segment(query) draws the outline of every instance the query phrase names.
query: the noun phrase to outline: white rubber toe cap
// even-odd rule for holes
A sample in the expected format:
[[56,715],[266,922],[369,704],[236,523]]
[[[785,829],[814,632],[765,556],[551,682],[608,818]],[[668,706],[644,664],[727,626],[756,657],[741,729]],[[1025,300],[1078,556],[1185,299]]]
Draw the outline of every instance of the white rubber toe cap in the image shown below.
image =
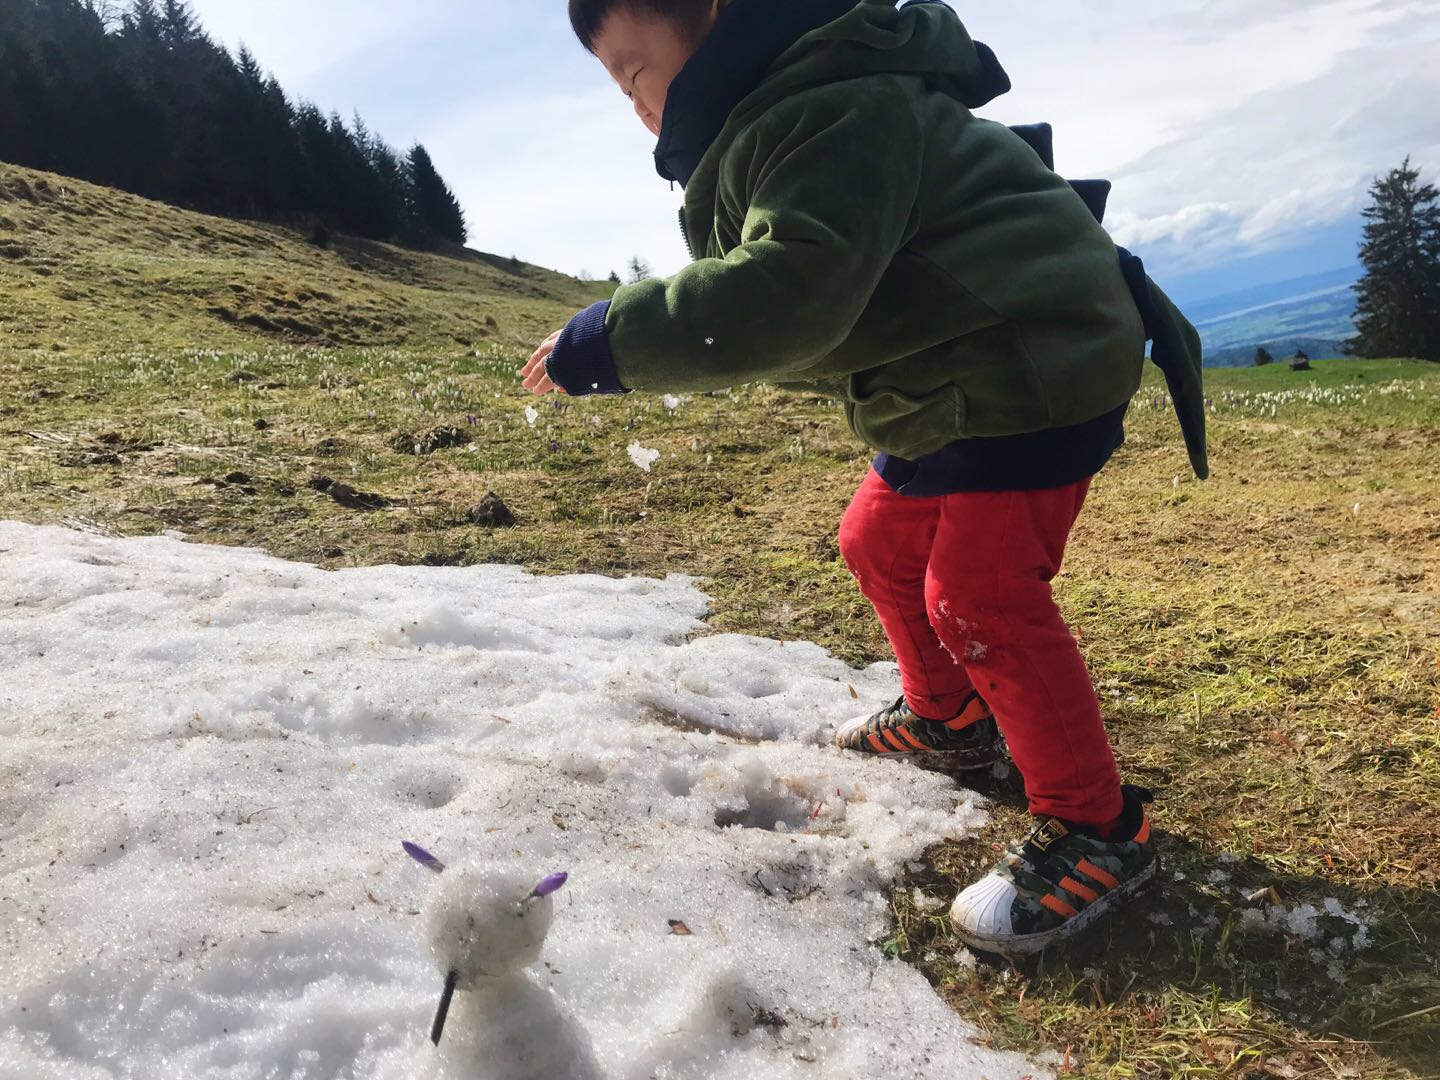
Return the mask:
[[951,909],[952,922],[957,933],[963,938],[987,940],[1004,940],[1013,934],[1012,916],[1013,906],[1018,894],[1014,884],[1002,877],[993,874],[987,876],[965,890],[958,896]]
[[844,741],[865,727],[875,715],[871,713],[863,716],[856,717],[841,724],[837,730],[835,737],[837,741]]

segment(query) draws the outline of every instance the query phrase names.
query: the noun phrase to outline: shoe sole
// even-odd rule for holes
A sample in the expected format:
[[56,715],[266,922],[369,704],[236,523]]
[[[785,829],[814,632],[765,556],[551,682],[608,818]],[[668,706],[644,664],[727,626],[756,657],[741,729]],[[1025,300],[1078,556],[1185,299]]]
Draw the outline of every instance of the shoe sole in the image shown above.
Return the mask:
[[1053,930],[1037,934],[994,938],[967,932],[952,925],[957,938],[967,946],[977,950],[1009,956],[1038,953],[1056,941],[1070,938],[1086,929],[1124,900],[1132,897],[1153,880],[1161,867],[1158,854],[1146,868]]
[[983,758],[972,754],[941,751],[918,751],[881,753],[836,745],[840,750],[879,760],[898,759],[935,765],[949,771],[962,772],[972,772],[990,769],[1004,758],[998,745]]

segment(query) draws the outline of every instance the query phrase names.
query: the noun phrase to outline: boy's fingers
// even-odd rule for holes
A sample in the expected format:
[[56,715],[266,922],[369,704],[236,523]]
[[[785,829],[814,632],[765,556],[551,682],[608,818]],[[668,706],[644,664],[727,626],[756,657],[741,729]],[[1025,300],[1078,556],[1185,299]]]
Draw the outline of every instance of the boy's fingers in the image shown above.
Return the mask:
[[535,351],[520,372],[522,377],[527,379],[541,366],[552,351],[562,331],[556,331],[546,338]]
[[527,390],[532,390],[539,386],[541,379],[549,379],[550,373],[544,370],[544,360],[540,360],[537,364],[531,364],[524,378]]

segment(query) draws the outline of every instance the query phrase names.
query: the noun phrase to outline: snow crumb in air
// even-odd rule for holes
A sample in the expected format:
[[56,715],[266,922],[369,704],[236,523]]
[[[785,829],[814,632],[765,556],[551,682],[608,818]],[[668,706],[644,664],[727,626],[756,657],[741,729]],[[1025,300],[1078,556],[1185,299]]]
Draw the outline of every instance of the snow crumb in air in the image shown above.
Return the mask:
[[649,473],[661,455],[660,451],[644,447],[639,441],[631,443],[627,450],[629,457],[633,464],[644,472]]
[[[941,775],[838,752],[828,742],[837,724],[895,698],[898,679],[893,663],[856,671],[815,644],[703,632],[709,600],[689,578],[537,577],[511,566],[319,568],[248,551],[152,538],[120,539],[0,521],[0,747],[0,1078],[103,1080],[110,1077],[473,1080],[461,1050],[485,1046],[487,1080],[589,1075],[598,1078],[1017,1080],[1045,1073],[1019,1056],[991,1051],[914,968],[884,956],[892,881],[935,844],[972,837],[986,820],[980,799]],[[560,869],[570,874],[526,979],[485,998],[463,977],[438,1051],[428,1038],[449,965],[455,953],[432,957],[425,918],[469,865],[505,887],[503,902]],[[534,1071],[562,1036],[594,1052],[589,1072]],[[400,850],[412,840],[450,868],[437,875]]]

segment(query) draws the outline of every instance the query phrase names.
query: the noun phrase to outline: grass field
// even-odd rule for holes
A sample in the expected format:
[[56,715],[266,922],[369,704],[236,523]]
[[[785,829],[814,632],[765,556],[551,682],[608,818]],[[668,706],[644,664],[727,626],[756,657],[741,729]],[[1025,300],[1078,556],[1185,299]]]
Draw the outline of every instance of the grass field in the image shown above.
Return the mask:
[[[1127,446],[1098,481],[1057,590],[1091,664],[1126,774],[1156,789],[1168,869],[1137,908],[1075,945],[1017,967],[960,953],[931,897],[947,901],[1025,826],[1015,777],[986,780],[996,817],[984,841],[940,848],[893,893],[894,932],[878,945],[916,964],[997,1046],[1059,1050],[1055,1071],[1078,1077],[1440,1077],[1440,499],[1440,368],[1407,362],[1332,361],[1304,374],[1281,368],[1211,372],[1214,480],[1190,479],[1174,420],[1154,383],[1137,398]],[[868,461],[831,402],[760,388],[673,400],[527,400],[515,384],[520,345],[590,298],[595,288],[522,267],[531,295],[491,289],[510,273],[487,262],[387,253],[382,260],[425,262],[422,284],[385,279],[373,301],[398,320],[363,349],[208,313],[228,276],[261,273],[239,252],[225,266],[195,267],[195,238],[139,259],[126,234],[222,224],[146,205],[116,212],[111,240],[75,250],[67,240],[101,229],[13,193],[16,171],[1,171],[13,194],[0,197],[0,288],[17,299],[0,325],[0,518],[69,524],[126,535],[179,529],[197,542],[252,545],[320,565],[518,563],[540,571],[705,576],[716,629],[818,641],[855,664],[889,658],[877,625],[837,556],[835,526]],[[371,280],[333,251],[301,274],[304,242],[282,230],[263,296],[295,299],[297,321],[312,317],[301,286],[333,296],[334,336],[354,334],[350,307],[370,300]],[[513,528],[476,524],[470,512],[492,491],[516,514]],[[626,454],[635,440],[662,453],[647,475]],[[271,231],[226,223],[246,251]]]

